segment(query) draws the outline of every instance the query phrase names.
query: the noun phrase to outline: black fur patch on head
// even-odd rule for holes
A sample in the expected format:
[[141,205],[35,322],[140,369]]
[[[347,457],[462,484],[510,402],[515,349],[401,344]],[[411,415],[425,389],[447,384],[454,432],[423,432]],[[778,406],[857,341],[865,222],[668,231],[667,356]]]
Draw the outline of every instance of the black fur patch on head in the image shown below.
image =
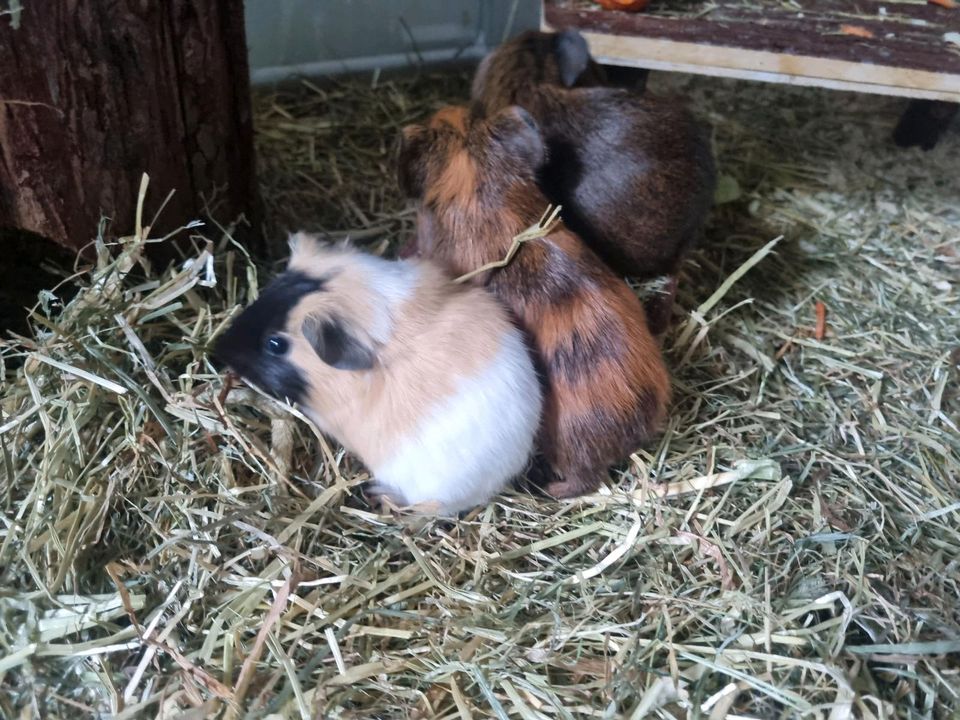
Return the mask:
[[352,334],[337,317],[319,318],[310,316],[304,320],[302,328],[305,337],[323,362],[337,369],[346,370],[367,370],[372,368],[374,363],[374,354],[372,350]]
[[214,356],[242,377],[278,398],[298,402],[302,400],[306,392],[306,381],[301,371],[290,362],[284,350],[286,326],[289,313],[305,295],[323,290],[323,281],[295,271],[287,271],[280,275],[264,289],[256,301],[246,308],[216,342],[213,352]]

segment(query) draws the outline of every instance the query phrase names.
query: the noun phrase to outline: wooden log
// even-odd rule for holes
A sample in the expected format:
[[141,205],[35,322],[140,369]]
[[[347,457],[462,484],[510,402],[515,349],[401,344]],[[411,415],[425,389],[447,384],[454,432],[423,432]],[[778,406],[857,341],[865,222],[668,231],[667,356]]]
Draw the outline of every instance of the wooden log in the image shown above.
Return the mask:
[[227,223],[242,213],[256,222],[260,209],[254,169],[253,136],[242,0],[25,0],[21,10],[0,15],[0,226],[30,231],[76,251],[91,242],[103,213],[112,219],[107,233],[113,236],[131,232],[141,173],[151,175],[151,192],[145,205],[145,219],[151,219],[171,189],[176,192],[164,209],[154,235],[204,217],[207,203],[216,218]]

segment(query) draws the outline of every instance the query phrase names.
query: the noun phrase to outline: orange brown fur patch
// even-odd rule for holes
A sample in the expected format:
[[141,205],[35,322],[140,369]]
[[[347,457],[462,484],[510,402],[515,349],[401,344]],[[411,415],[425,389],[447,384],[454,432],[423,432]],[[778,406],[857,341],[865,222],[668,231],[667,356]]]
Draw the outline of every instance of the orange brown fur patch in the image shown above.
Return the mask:
[[429,127],[433,129],[438,129],[444,125],[448,125],[461,134],[465,134],[467,130],[467,113],[466,108],[459,106],[446,106],[438,111],[430,118]]
[[473,202],[476,194],[476,169],[473,161],[466,152],[460,152],[452,155],[441,179],[428,193],[428,199],[438,203]]

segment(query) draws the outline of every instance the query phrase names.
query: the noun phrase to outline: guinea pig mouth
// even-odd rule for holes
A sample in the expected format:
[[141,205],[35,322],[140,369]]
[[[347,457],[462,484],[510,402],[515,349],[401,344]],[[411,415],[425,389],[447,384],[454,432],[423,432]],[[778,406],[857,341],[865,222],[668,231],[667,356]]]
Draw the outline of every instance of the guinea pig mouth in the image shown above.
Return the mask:
[[213,344],[208,353],[208,357],[214,367],[219,372],[229,371],[242,378],[249,378],[256,373],[255,365],[249,360],[249,351],[245,351],[244,344],[236,325],[228,328]]
[[244,355],[242,345],[239,341],[236,325],[230,327],[214,341],[213,345],[208,350],[208,357],[213,367],[221,373],[228,369],[243,377],[245,368]]
[[217,364],[228,369],[248,383],[255,386],[279,400],[300,403],[306,396],[308,383],[303,373],[287,358],[263,354],[251,349],[243,332],[231,326],[214,344],[211,359],[216,359]]

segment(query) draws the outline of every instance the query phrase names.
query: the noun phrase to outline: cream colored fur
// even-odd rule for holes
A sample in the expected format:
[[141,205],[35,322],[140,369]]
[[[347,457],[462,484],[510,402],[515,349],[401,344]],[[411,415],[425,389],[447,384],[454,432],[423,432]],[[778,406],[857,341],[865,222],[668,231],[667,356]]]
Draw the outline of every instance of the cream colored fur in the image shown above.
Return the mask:
[[[322,430],[341,442],[370,468],[376,480],[375,490],[387,494],[400,504],[437,503],[443,512],[457,512],[488,501],[523,469],[531,453],[541,414],[541,389],[522,337],[498,302],[485,290],[453,284],[437,266],[425,261],[389,261],[344,248],[331,248],[302,233],[292,237],[289,268],[324,280],[324,290],[305,296],[287,318],[292,360],[306,374],[309,390],[306,411]],[[374,368],[367,370],[338,370],[323,363],[300,331],[303,321],[311,314],[321,319],[335,315],[345,328],[375,352]]]

